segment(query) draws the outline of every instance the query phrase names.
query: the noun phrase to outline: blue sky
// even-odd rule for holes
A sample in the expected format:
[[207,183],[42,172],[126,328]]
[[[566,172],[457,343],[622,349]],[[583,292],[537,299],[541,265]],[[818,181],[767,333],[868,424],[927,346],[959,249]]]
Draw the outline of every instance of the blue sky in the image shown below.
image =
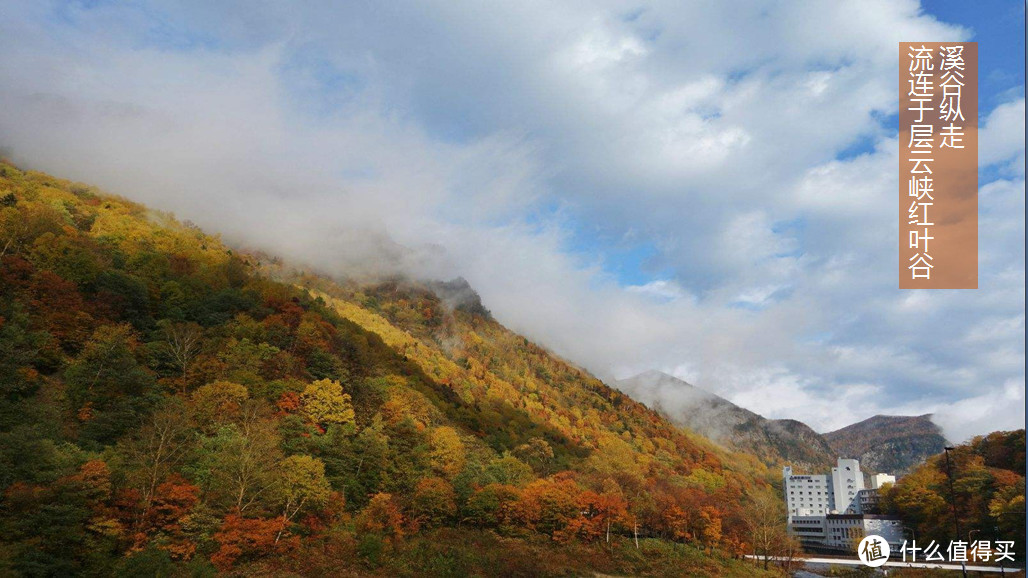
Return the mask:
[[[772,417],[797,417],[824,431],[879,413],[935,413],[953,438],[1024,424],[1024,2],[899,1],[690,3],[649,1],[570,3],[401,2],[337,4],[326,2],[37,2],[5,0],[0,25],[0,145],[16,162],[94,184],[187,218],[239,245],[265,249],[339,275],[405,274],[424,278],[466,277],[501,321],[610,381],[652,368],[666,371]],[[981,58],[981,290],[906,292],[896,289],[896,90],[897,42],[978,40]]]
[[1010,91],[1020,86],[1020,93],[1023,97],[1025,58],[1025,7],[1023,3],[1010,1],[988,0],[972,3],[953,0],[927,0],[924,5],[926,11],[944,21],[960,23],[973,31],[972,40],[979,42],[981,108],[986,111],[1005,101]]
[[[980,113],[983,118],[995,107],[1010,100],[1011,96],[1024,96],[1025,44],[1025,4],[1016,0],[987,0],[983,2],[968,2],[961,0],[928,0],[922,3],[923,11],[944,22],[955,23],[970,30],[971,36],[967,40],[979,42],[979,63]],[[669,277],[667,271],[652,261],[660,253],[648,242],[634,244],[611,238],[591,228],[578,225],[568,248],[587,257],[599,254],[603,256],[603,266],[624,285],[640,285]],[[850,158],[873,150],[875,138],[860,138],[837,156],[842,159]],[[895,114],[879,118],[882,128],[895,131],[899,119]],[[983,167],[982,177],[986,183],[1000,177],[992,167]]]

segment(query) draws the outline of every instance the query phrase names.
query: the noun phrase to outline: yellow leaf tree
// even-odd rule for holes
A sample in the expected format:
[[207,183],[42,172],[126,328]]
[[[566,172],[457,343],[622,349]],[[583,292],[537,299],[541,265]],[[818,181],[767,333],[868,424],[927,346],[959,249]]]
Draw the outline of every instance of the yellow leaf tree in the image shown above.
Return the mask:
[[[325,477],[325,465],[320,459],[305,455],[295,455],[286,458],[279,463],[278,478],[274,491],[282,505],[282,517],[285,522],[291,522],[295,516],[306,508],[318,507],[327,502],[331,494],[331,487]],[[284,530],[280,530],[276,539],[277,544]]]
[[432,430],[430,437],[431,450],[430,455],[431,465],[434,470],[449,479],[453,479],[464,467],[466,460],[466,450],[458,434],[454,428],[446,426],[440,426]]
[[322,427],[332,424],[349,424],[354,422],[355,414],[352,405],[350,396],[344,392],[341,384],[337,381],[326,379],[322,379],[307,385],[301,395],[301,412],[310,422]]

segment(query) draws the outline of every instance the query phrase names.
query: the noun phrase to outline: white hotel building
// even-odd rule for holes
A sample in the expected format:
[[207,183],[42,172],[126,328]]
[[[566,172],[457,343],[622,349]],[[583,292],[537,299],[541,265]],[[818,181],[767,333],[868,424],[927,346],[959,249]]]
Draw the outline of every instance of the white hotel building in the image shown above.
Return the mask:
[[864,476],[860,470],[858,460],[840,458],[830,475],[793,475],[791,466],[783,467],[783,472],[785,496],[789,517],[800,516],[822,516],[835,513],[856,513],[860,503],[855,500],[859,491],[864,489]]
[[789,532],[801,540],[805,546],[845,550],[850,547],[854,538],[871,533],[879,534],[896,547],[903,541],[902,526],[898,519],[872,514],[866,511],[868,504],[877,504],[877,490],[882,484],[894,482],[896,478],[887,474],[876,474],[871,477],[872,488],[865,488],[865,481],[858,460],[839,458],[830,475],[794,475],[791,467],[783,467],[784,493],[787,507]]

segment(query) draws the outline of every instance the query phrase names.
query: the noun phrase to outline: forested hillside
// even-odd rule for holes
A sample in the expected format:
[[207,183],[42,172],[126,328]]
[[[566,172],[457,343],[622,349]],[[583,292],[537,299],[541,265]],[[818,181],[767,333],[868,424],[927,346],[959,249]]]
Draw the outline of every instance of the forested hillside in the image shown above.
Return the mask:
[[746,509],[775,495],[767,470],[755,459],[731,453],[681,431],[645,407],[497,324],[465,285],[394,280],[369,286],[298,272],[267,257],[230,250],[220,240],[163,214],[86,187],[0,163],[0,573],[18,575],[206,575],[217,573],[291,575],[552,575],[592,571],[662,575],[754,575],[757,569],[733,558],[749,549],[754,528]]
[[1009,432],[997,432],[976,438],[951,450],[948,466],[945,455],[934,456],[882,492],[885,513],[900,515],[916,534],[918,541],[927,544],[931,539],[943,545],[957,539],[955,535],[957,524],[962,528],[960,540],[986,540],[992,542],[999,540],[1014,541],[1016,564],[1023,565],[1025,555],[1025,429]]
[[901,476],[922,463],[929,457],[941,453],[947,444],[940,428],[931,421],[931,414],[917,416],[892,416],[878,415],[835,431],[825,433],[824,437],[837,455],[859,459],[863,469],[869,472],[885,472]]

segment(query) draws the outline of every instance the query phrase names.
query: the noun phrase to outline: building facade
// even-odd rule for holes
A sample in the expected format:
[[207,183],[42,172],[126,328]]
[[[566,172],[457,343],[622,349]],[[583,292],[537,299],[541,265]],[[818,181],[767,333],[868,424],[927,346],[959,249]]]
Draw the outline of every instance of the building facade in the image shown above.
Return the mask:
[[893,551],[897,551],[901,548],[903,541],[903,524],[898,518],[869,514],[838,514],[825,516],[825,536],[823,546],[832,549],[844,551],[855,551],[856,545],[867,535],[877,535],[883,537]]
[[856,513],[859,506],[857,499],[858,492],[865,488],[863,472],[861,472],[858,460],[839,458],[837,462],[837,467],[832,468],[833,497],[835,501],[832,513]]
[[807,548],[851,551],[866,534],[878,534],[897,547],[903,542],[902,525],[899,519],[878,515],[878,490],[883,484],[895,482],[895,477],[887,474],[871,475],[871,487],[867,488],[857,459],[839,458],[830,475],[795,474],[790,466],[783,467],[783,484],[788,517],[788,531]]
[[865,489],[858,492],[857,501],[859,508],[855,513],[872,514],[878,514],[879,512],[880,499],[879,490],[875,488],[876,489]]
[[858,494],[865,489],[864,477],[860,469],[858,460],[839,458],[830,475],[816,475],[794,474],[790,465],[783,468],[784,489],[789,516],[804,516],[825,515],[833,513],[859,513],[859,505]]
[[815,516],[795,516],[790,519],[789,526],[789,533],[800,541],[805,548],[816,549],[823,546],[827,537],[826,526],[827,517],[823,515]]
[[889,483],[895,484],[896,480],[895,476],[888,474],[882,473],[878,473],[870,476],[871,488],[876,490],[881,488],[884,484]]
[[793,475],[791,467],[785,467],[783,471],[785,483],[785,497],[789,516],[808,516],[825,515],[834,509],[834,492],[828,476],[824,475]]

